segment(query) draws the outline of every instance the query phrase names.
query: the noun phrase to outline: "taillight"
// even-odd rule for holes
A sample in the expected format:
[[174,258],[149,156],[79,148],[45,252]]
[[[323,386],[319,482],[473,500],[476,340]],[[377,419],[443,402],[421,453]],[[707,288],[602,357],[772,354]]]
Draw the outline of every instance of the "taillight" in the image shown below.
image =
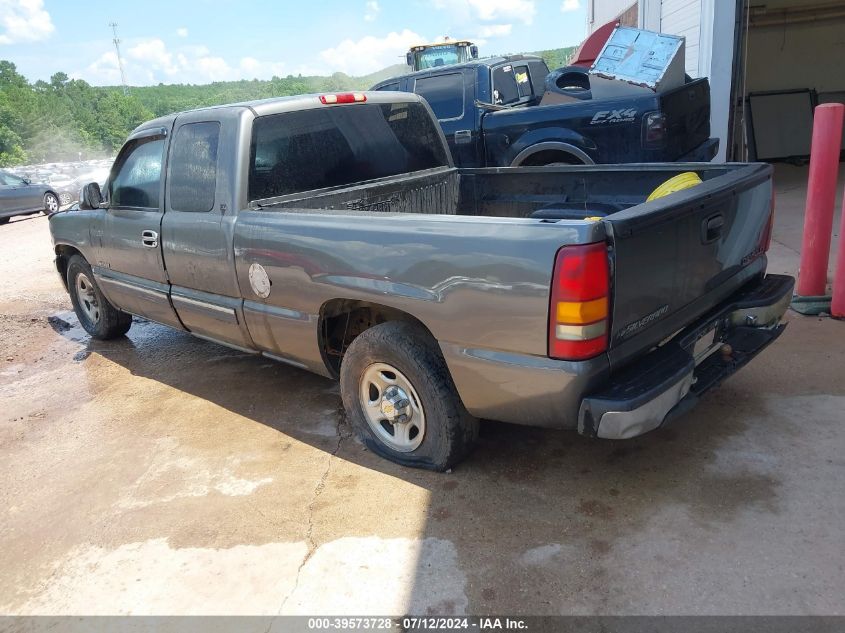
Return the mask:
[[771,245],[775,213],[775,193],[773,188],[772,194],[769,219],[768,220],[767,226],[763,235],[762,243],[763,251],[767,253]]
[[607,249],[604,242],[585,245],[567,246],[560,249],[556,256],[552,281],[549,320],[548,356],[563,360],[584,360],[598,355],[607,350],[609,323],[609,270]]
[[643,121],[643,143],[644,147],[651,147],[660,146],[663,142],[666,136],[666,119],[664,114],[660,112],[652,112],[644,114]]
[[366,102],[367,98],[365,94],[359,93],[341,93],[339,94],[330,94],[320,95],[319,98],[322,104],[330,105],[331,104],[343,104],[361,102]]

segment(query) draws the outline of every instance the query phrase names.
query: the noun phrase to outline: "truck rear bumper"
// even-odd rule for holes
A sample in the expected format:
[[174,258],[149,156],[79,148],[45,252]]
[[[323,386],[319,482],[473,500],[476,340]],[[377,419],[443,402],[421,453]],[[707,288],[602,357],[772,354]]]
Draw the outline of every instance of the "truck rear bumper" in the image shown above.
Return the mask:
[[718,152],[720,140],[717,138],[709,138],[709,139],[686,154],[676,159],[676,162],[709,162],[715,157]]
[[741,291],[713,312],[677,335],[673,339],[613,376],[599,391],[584,398],[579,411],[578,431],[585,435],[609,439],[623,439],[637,436],[654,429],[691,408],[703,394],[737,371],[781,335],[786,326],[780,323],[792,297],[794,278],[770,274],[763,280]]

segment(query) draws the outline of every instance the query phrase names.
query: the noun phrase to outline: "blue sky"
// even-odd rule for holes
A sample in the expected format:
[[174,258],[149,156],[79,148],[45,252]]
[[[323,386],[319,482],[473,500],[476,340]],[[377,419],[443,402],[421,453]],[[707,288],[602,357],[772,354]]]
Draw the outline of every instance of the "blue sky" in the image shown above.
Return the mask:
[[445,36],[474,39],[480,46],[482,55],[546,49],[578,44],[586,34],[585,0],[314,0],[307,2],[256,0],[196,0],[192,1],[124,0],[0,0],[0,59],[9,59],[29,80],[47,79],[58,70],[96,85],[119,84],[119,74],[108,22],[117,22],[128,84],[137,85],[164,83],[206,83],[216,80],[264,78],[294,74],[328,74],[337,71],[360,76],[400,61],[409,45]]

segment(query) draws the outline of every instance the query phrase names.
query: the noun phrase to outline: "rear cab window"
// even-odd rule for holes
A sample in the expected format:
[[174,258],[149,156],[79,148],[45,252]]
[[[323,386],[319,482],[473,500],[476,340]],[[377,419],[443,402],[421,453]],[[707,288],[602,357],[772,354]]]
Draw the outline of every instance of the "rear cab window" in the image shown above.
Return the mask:
[[249,202],[301,192],[339,186],[416,171],[448,166],[449,160],[443,145],[438,126],[421,102],[381,104],[371,103],[324,107],[257,117],[253,124],[248,191]]
[[493,97],[493,103],[497,105],[510,105],[530,100],[534,97],[534,91],[531,80],[531,75],[528,65],[524,64],[517,65],[507,64],[493,69],[492,73]]
[[458,72],[416,79],[414,92],[426,99],[438,120],[454,119],[462,117],[465,111],[464,94],[464,82],[462,73]]

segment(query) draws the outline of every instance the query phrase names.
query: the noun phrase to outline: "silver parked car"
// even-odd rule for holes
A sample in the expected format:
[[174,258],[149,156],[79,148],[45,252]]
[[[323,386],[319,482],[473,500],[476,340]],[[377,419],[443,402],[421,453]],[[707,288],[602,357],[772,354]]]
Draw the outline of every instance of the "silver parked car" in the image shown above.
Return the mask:
[[42,212],[47,216],[59,210],[59,196],[48,184],[33,184],[28,179],[17,176],[6,171],[0,170],[0,224],[6,224],[12,216]]

